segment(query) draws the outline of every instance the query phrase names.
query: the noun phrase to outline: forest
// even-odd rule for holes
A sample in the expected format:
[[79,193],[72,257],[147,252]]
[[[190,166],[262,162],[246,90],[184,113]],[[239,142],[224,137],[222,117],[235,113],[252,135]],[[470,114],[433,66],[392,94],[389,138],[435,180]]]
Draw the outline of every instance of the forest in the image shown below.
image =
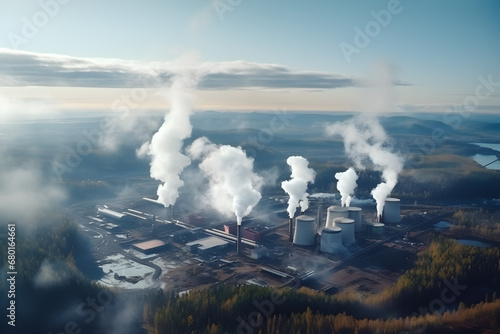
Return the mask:
[[[88,241],[80,232],[78,226],[64,214],[56,212],[41,215],[30,225],[17,223],[16,248],[16,324],[15,328],[8,326],[6,321],[1,322],[2,333],[96,333],[112,333],[115,319],[123,305],[118,304],[119,298],[113,291],[91,281],[80,272],[77,265],[78,255],[83,253],[90,254]],[[7,237],[0,241],[0,254],[7,254]],[[1,296],[6,295],[7,281],[1,280],[0,287]],[[131,312],[131,321],[135,322],[135,327],[140,328],[141,318],[134,319]],[[7,309],[7,298],[2,298],[0,307]],[[2,257],[0,261],[0,268],[6,268],[6,258]]]
[[497,297],[500,275],[499,266],[500,250],[491,248],[487,249],[461,245],[453,240],[438,237],[430,246],[428,250],[421,253],[415,267],[403,274],[398,281],[380,294],[361,297],[342,293],[333,296],[303,288],[296,290],[287,289],[265,288],[254,286],[219,286],[179,296],[172,292],[157,291],[148,296],[142,316],[150,334],[171,333],[371,333],[396,333],[410,331],[433,333],[459,332],[481,333],[486,329],[497,329],[500,316],[500,301]]

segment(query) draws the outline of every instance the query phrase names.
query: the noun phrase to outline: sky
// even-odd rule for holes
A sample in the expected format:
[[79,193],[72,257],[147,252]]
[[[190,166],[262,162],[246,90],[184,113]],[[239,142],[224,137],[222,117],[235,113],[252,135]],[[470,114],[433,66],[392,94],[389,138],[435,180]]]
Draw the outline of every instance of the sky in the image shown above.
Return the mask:
[[196,110],[268,110],[279,109],[313,111],[356,111],[362,108],[366,84],[382,67],[393,83],[394,104],[390,111],[446,111],[451,104],[477,103],[476,111],[500,113],[500,2],[493,0],[445,0],[441,1],[423,0],[356,1],[256,0],[105,0],[26,0],[20,1],[0,0],[0,107],[4,110],[30,110],[35,113],[39,110],[110,110],[121,96],[129,95],[134,88],[147,88],[147,94],[133,103],[136,109],[164,109],[170,106],[157,85],[145,84],[144,77],[158,76],[167,81],[180,70],[195,70],[199,79],[196,91]]

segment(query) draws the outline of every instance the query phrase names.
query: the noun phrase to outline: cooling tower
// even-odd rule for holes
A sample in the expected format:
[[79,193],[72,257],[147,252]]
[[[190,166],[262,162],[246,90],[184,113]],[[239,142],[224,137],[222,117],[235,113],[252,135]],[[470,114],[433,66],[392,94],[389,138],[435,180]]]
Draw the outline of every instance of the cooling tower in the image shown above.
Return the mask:
[[293,241],[294,244],[302,246],[309,246],[314,244],[316,232],[316,225],[315,218],[310,216],[302,215],[295,218],[295,231]]
[[329,253],[331,254],[336,252],[342,247],[342,243],[341,228],[336,226],[330,228],[324,228],[322,232],[321,239],[321,246],[320,248],[322,252]]
[[341,228],[341,230],[342,242],[344,246],[348,246],[354,243],[355,242],[354,225],[354,221],[353,219],[345,218],[335,218],[333,221],[335,225],[336,226]]
[[382,219],[383,223],[390,224],[398,223],[401,221],[400,214],[400,199],[396,198],[386,198],[386,199],[383,211],[383,215]]
[[348,218],[348,208],[344,207],[336,206],[330,206],[327,210],[326,228],[330,228],[333,227],[333,220],[336,218]]
[[382,223],[374,223],[371,227],[373,235],[374,234],[384,234],[385,230],[385,225]]
[[360,232],[362,229],[362,209],[358,207],[348,207],[348,218],[353,219],[354,221],[355,232]]

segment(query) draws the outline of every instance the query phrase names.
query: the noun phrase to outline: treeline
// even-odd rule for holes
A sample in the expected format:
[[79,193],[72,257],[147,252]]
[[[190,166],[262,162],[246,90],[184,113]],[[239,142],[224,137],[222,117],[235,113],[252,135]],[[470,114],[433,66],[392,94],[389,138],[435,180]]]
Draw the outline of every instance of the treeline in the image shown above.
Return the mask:
[[477,210],[472,210],[468,211],[460,210],[454,213],[453,218],[454,224],[451,228],[456,231],[460,231],[489,240],[500,241],[500,221],[492,217],[488,218],[488,214],[481,209]]
[[[500,172],[495,170],[488,170],[477,165],[471,159],[453,155],[445,156],[438,155],[425,157],[434,161],[422,165],[417,168],[408,164],[399,177],[398,182],[392,193],[393,196],[398,197],[408,202],[418,201],[442,203],[451,200],[473,200],[500,197],[500,187],[495,187],[490,185],[500,184]],[[342,166],[331,163],[316,163],[311,164],[317,173],[314,185],[317,191],[323,191],[336,192],[336,182],[333,176],[337,171],[344,171],[349,166]],[[381,181],[381,172],[366,169],[358,172],[357,188],[355,193],[358,198],[371,198],[370,192]],[[458,160],[462,164],[458,164],[452,160]]]
[[[303,288],[298,290],[266,288],[251,286],[230,286],[211,288],[181,296],[172,293],[159,291],[147,297],[143,315],[145,323],[150,333],[292,333],[356,333],[389,332],[409,330],[411,326],[423,326],[433,327],[451,326],[456,329],[475,324],[481,328],[489,328],[495,324],[489,322],[491,312],[500,315],[500,304],[495,297],[489,300],[474,295],[475,286],[490,290],[490,297],[499,286],[499,263],[500,254],[497,249],[485,249],[460,245],[453,240],[438,239],[431,244],[428,251],[421,253],[415,267],[407,272],[393,285],[380,294],[361,298],[344,294],[330,296]],[[459,304],[465,295],[476,304]]]

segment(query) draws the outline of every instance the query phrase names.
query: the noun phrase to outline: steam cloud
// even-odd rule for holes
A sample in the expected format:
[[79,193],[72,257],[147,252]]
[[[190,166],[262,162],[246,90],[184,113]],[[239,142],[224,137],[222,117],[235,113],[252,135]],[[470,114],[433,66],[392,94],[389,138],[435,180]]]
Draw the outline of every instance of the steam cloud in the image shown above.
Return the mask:
[[287,159],[287,163],[291,168],[291,180],[283,181],[281,185],[284,191],[289,195],[288,206],[287,210],[290,218],[294,217],[296,210],[300,205],[302,213],[303,212],[308,209],[309,205],[307,189],[308,183],[314,183],[314,179],[316,174],[314,170],[308,167],[309,163],[306,159],[300,156],[292,156]]
[[382,171],[382,182],[370,192],[377,203],[377,214],[381,216],[385,201],[397,183],[398,176],[403,167],[403,161],[397,154],[392,152],[392,148],[388,136],[376,117],[370,116],[365,114],[362,116],[358,116],[343,122],[338,122],[328,126],[326,130],[329,135],[335,135],[343,137],[345,151],[354,163],[357,169],[364,169],[367,162],[371,162],[376,170]]
[[336,123],[327,127],[327,134],[341,136],[344,141],[345,152],[355,164],[356,169],[364,169],[366,162],[371,162],[375,169],[382,172],[382,182],[370,192],[377,203],[377,215],[382,214],[385,201],[397,183],[397,178],[403,167],[403,159],[393,152],[391,143],[385,131],[378,121],[377,113],[386,112],[394,109],[393,87],[395,83],[390,64],[382,62],[374,64],[366,81],[367,90],[361,99],[364,103],[363,109],[367,112],[346,121]]
[[337,188],[341,195],[341,206],[345,206],[349,207],[352,199],[352,195],[354,194],[354,190],[357,186],[356,180],[357,182],[358,177],[354,169],[351,167],[344,172],[339,172],[335,174],[335,178],[338,180],[337,184]]
[[242,218],[250,213],[255,205],[259,202],[261,198],[260,189],[263,184],[263,178],[253,172],[253,159],[246,156],[246,153],[239,147],[235,147],[227,145],[216,145],[212,143],[205,137],[201,137],[194,141],[191,146],[187,149],[188,154],[194,159],[203,159],[199,166],[209,180],[209,188],[208,193],[211,203],[217,211],[228,216],[232,214],[236,215],[238,225],[241,225]]
[[193,105],[193,99],[190,89],[194,87],[197,81],[193,76],[185,75],[178,75],[173,81],[171,89],[171,111],[165,115],[164,122],[160,128],[153,136],[151,142],[145,142],[137,152],[138,157],[147,155],[151,156],[150,173],[151,177],[164,183],[159,185],[157,192],[158,199],[166,208],[170,205],[174,205],[179,195],[179,188],[183,186],[184,182],[180,179],[180,174],[191,162],[190,158],[181,152],[183,141],[191,136],[192,128],[190,121]]

